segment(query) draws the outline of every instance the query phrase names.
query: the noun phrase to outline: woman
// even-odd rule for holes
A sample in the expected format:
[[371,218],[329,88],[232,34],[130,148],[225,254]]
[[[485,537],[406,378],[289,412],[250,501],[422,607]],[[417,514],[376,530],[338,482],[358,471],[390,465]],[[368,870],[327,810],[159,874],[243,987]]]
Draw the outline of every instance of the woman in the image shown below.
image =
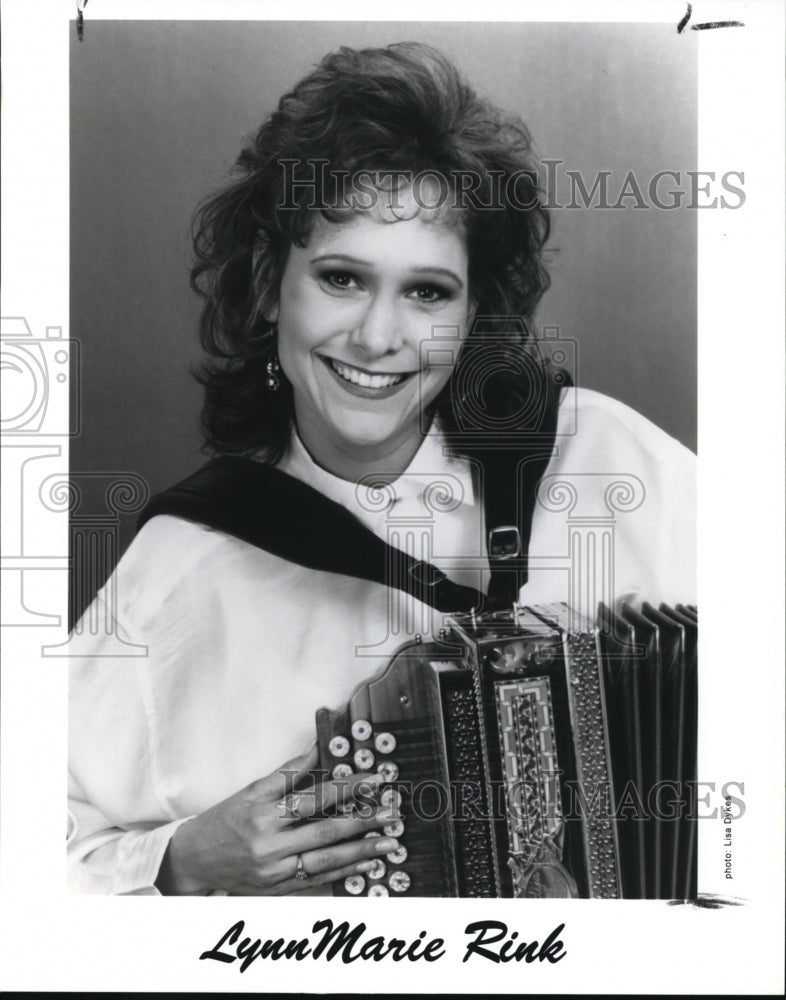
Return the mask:
[[[558,400],[553,381],[510,377],[535,370],[527,361],[527,324],[548,284],[541,257],[550,225],[538,195],[527,129],[479,99],[440,55],[416,44],[334,53],[289,93],[239,157],[237,180],[201,210],[193,282],[205,299],[201,337],[210,359],[203,369],[205,439],[214,452],[249,456],[300,480],[350,511],[377,535],[446,571],[452,580],[484,590],[489,576],[477,457],[516,411],[555,418],[556,444],[532,518],[529,580],[521,599],[583,601],[639,593],[651,599],[691,600],[691,455],[638,414],[596,393],[568,391]],[[156,894],[269,894],[328,890],[331,882],[366,870],[399,847],[400,825],[375,775],[360,773],[344,788],[331,783],[291,798],[318,763],[315,750],[293,755],[313,738],[315,709],[343,704],[356,684],[378,671],[407,636],[439,626],[425,605],[384,584],[305,566],[198,523],[161,515],[149,520],[116,570],[117,628],[127,641],[148,646],[144,660],[111,658],[96,639],[95,656],[74,666],[71,693],[71,870],[77,891]],[[597,582],[577,573],[569,555],[573,513],[607,527],[610,509],[618,511],[612,572]],[[278,517],[273,497],[259,517]],[[489,396],[489,358],[497,378]],[[566,482],[576,497],[563,504]],[[105,746],[111,767],[96,758]],[[609,508],[611,492],[626,494]]]

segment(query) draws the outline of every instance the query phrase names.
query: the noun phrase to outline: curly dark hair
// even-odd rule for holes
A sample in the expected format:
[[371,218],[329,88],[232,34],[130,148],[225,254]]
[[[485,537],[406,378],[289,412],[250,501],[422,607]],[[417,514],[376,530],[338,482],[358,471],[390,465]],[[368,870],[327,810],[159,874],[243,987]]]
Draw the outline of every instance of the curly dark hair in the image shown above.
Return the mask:
[[[208,357],[196,374],[205,389],[202,423],[207,448],[226,453],[261,453],[274,465],[285,453],[291,434],[293,407],[292,388],[283,376],[280,392],[264,391],[266,365],[271,356],[274,326],[267,317],[276,302],[290,246],[305,246],[318,207],[324,217],[339,224],[349,213],[340,209],[339,181],[363,171],[407,171],[410,177],[426,171],[444,178],[460,205],[468,242],[470,288],[478,317],[510,317],[504,329],[513,369],[528,337],[527,324],[550,281],[542,261],[550,219],[540,196],[529,131],[518,118],[504,113],[476,95],[446,58],[429,46],[401,42],[384,48],[357,50],[343,48],[329,55],[288,93],[239,154],[232,184],[202,204],[195,217],[192,286],[204,299],[200,339]],[[471,329],[454,375],[431,406],[447,433],[460,429],[462,369],[483,346]],[[290,184],[297,163],[315,179],[312,185]]]

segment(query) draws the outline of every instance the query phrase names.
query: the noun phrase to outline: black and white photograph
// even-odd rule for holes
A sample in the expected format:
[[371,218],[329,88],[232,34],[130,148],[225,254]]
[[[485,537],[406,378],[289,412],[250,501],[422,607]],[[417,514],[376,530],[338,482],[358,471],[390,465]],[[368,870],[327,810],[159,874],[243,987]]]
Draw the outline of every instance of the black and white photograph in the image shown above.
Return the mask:
[[[783,255],[782,54],[771,40],[784,18],[775,4],[561,4],[500,9],[375,12],[353,4],[331,13],[256,3],[112,4],[91,0],[36,31],[17,3],[5,17],[8,37],[41,53],[9,60],[5,120],[3,350],[4,887],[6,940],[17,943],[37,899],[68,968],[25,969],[32,942],[17,945],[2,988],[315,992],[428,992],[780,992],[783,954],[782,397]],[[642,978],[654,942],[673,958]],[[32,65],[48,65],[48,87],[31,88]]]

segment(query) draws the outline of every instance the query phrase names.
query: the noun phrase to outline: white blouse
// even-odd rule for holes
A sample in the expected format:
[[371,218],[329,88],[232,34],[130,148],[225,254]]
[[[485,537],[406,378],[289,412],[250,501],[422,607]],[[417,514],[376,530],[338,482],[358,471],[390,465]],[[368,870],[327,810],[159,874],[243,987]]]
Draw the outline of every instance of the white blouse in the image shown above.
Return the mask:
[[[79,625],[81,656],[72,660],[70,690],[70,752],[69,867],[72,891],[113,894],[157,894],[154,884],[168,841],[177,825],[273,770],[313,742],[316,709],[342,707],[355,687],[383,669],[398,646],[415,634],[434,635],[443,617],[407,595],[367,581],[306,569],[208,527],[161,515],[143,528]],[[530,544],[530,578],[520,597],[522,604],[564,601],[587,613],[601,600],[695,602],[695,455],[622,403],[588,390],[568,390],[561,405],[555,451],[539,488]],[[456,581],[483,588],[488,573],[482,507],[468,463],[444,455],[441,434],[432,430],[403,476],[384,488],[341,481],[316,465],[296,438],[280,468],[344,505],[380,537],[442,568]]]

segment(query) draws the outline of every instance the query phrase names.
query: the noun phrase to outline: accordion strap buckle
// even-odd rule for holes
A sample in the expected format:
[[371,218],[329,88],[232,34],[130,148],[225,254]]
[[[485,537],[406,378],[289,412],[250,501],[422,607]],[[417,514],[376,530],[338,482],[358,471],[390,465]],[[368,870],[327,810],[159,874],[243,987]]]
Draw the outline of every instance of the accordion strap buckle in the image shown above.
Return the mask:
[[493,529],[489,532],[488,543],[488,556],[493,559],[505,559],[518,557],[521,553],[521,542],[519,530],[516,526],[504,525]]
[[409,567],[409,574],[417,583],[423,586],[432,587],[436,586],[447,578],[446,574],[429,563],[422,561],[418,561]]

